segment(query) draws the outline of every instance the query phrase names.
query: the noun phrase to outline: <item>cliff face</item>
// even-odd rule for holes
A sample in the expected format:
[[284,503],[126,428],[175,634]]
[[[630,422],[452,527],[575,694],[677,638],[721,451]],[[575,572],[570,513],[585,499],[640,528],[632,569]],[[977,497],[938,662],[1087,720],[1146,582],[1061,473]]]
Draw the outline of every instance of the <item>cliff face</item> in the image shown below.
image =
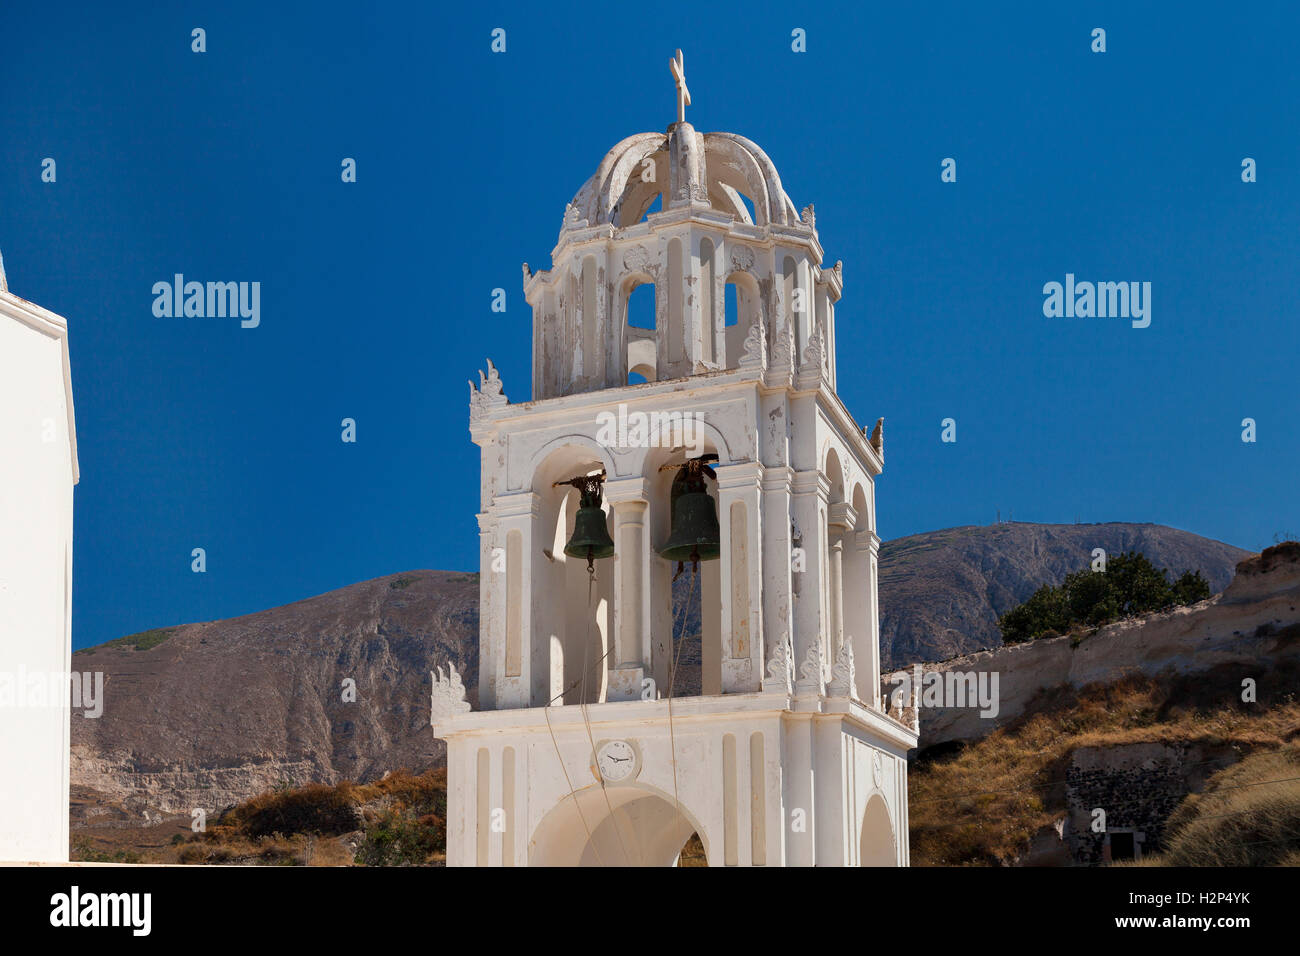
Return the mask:
[[[473,704],[477,693],[478,576],[426,570],[370,580],[279,608],[229,620],[182,626],[138,644],[113,642],[73,654],[74,670],[105,672],[103,715],[93,720],[73,711],[72,736],[72,781],[131,811],[187,812],[197,806],[213,811],[286,782],[367,780],[399,767],[425,768],[443,760],[444,748],[429,728],[430,670],[452,661],[462,673]],[[355,702],[344,698],[348,680],[355,682]]]
[[[1070,635],[1002,647],[924,667],[926,673],[975,675],[976,682],[988,686],[996,673],[999,693],[997,717],[981,717],[978,707],[923,707],[920,713],[921,749],[940,743],[979,738],[1019,716],[1040,691],[1063,686],[1079,688],[1092,683],[1107,684],[1133,674],[1157,675],[1197,673],[1226,665],[1250,665],[1258,671],[1256,680],[1261,687],[1270,673],[1286,662],[1300,662],[1300,547],[1293,544],[1273,548],[1240,563],[1237,574],[1224,592],[1198,604],[1111,624],[1081,639]],[[885,688],[896,686],[899,672],[885,677]]]
[[1158,525],[1119,523],[1072,525],[1016,523],[968,526],[910,536],[883,543],[880,556],[881,656],[883,668],[901,666],[917,661],[939,661],[1002,644],[996,618],[1025,601],[1040,585],[1060,582],[1068,573],[1088,567],[1095,547],[1112,556],[1132,549],[1142,552],[1156,565],[1177,574],[1184,570],[1201,570],[1215,593],[1226,588],[1236,566],[1249,552],[1186,532]]
[[[365,781],[402,767],[417,771],[442,763],[444,748],[429,728],[429,671],[452,662],[462,674],[472,703],[478,705],[478,577],[440,571],[413,571],[356,584],[312,598],[247,616],[150,632],[75,653],[73,667],[105,674],[103,716],[92,720],[75,711],[72,721],[72,778],[88,809],[119,807],[138,820],[141,811],[186,812],[198,806],[213,811],[284,783]],[[995,617],[1037,587],[1087,563],[1093,547],[1142,549],[1160,565],[1201,568],[1217,588],[1227,584],[1232,562],[1246,553],[1181,531],[1146,525],[1048,526],[1015,524],[953,529],[885,543],[880,564],[885,660],[934,659],[999,643]],[[678,694],[699,692],[697,639],[683,653]],[[355,681],[355,701],[344,700],[344,681]]]

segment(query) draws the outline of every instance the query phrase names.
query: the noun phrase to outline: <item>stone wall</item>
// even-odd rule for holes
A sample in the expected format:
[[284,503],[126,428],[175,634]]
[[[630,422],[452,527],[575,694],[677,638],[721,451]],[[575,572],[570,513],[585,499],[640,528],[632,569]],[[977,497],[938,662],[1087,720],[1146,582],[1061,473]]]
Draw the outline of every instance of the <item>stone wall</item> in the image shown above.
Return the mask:
[[[1081,866],[1111,862],[1111,841],[1117,832],[1132,833],[1140,856],[1163,850],[1167,819],[1185,796],[1202,788],[1206,777],[1238,760],[1232,749],[1146,743],[1102,748],[1088,747],[1075,750],[1066,771],[1067,823],[1062,836],[1072,862]],[[1093,826],[1096,809],[1104,810],[1105,832],[1097,832]]]

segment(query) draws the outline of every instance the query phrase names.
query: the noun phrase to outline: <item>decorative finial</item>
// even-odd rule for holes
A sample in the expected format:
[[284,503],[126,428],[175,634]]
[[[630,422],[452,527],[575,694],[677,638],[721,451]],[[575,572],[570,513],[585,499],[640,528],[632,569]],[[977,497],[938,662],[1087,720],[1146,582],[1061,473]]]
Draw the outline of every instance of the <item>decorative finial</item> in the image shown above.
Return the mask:
[[677,48],[675,58],[670,60],[670,71],[675,81],[677,97],[677,122],[681,123],[685,122],[685,106],[691,104],[691,96],[686,84],[684,72],[684,58],[681,50]]
[[580,207],[575,202],[571,202],[566,205],[563,227],[564,230],[580,228],[585,228],[588,224],[588,220],[582,216]]
[[479,371],[479,384],[477,388],[471,379],[468,383],[470,391],[470,417],[471,425],[486,419],[493,409],[508,404],[508,398],[503,391],[503,384],[498,371],[490,359],[487,360],[488,372]]
[[471,706],[466,698],[466,690],[460,675],[453,664],[448,662],[448,673],[444,673],[442,667],[438,667],[436,672],[431,672],[432,689],[431,694],[431,723],[436,724],[440,718],[444,719],[471,710]]

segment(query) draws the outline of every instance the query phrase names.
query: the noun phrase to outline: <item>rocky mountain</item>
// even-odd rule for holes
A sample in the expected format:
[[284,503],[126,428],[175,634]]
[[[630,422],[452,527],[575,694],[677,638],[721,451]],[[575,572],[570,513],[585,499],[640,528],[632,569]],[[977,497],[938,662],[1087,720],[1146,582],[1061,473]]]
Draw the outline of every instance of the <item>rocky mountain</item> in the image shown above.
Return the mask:
[[[198,806],[210,812],[287,782],[371,780],[396,767],[425,768],[443,760],[446,747],[433,737],[429,721],[430,670],[449,661],[456,664],[476,705],[477,683],[478,577],[462,573],[418,571],[370,580],[295,603],[238,618],[146,632],[73,654],[73,670],[105,672],[103,715],[93,719],[73,711],[71,735],[72,783],[95,792],[86,802],[122,808],[131,816],[148,811],[187,812]],[[355,684],[355,700],[348,700],[349,680]]]
[[1214,594],[1227,587],[1237,563],[1249,555],[1247,551],[1184,531],[1154,524],[1111,523],[1093,524],[1042,524],[1012,522],[983,526],[966,526],[904,537],[883,543],[880,554],[881,654],[883,667],[895,667],[918,661],[939,661],[1002,644],[996,618],[1026,600],[1040,585],[1060,582],[1066,574],[1089,566],[1094,548],[1103,548],[1109,556],[1135,549],[1175,575],[1187,569],[1202,571]]
[[[73,668],[105,673],[103,716],[91,719],[74,710],[72,722],[72,772],[81,824],[203,809],[211,812],[284,783],[365,781],[402,767],[417,771],[441,762],[445,750],[429,727],[429,671],[450,661],[457,665],[475,705],[478,671],[478,577],[472,574],[414,570],[366,581],[302,601],[238,618],[153,630],[75,653]],[[996,617],[1040,586],[1086,564],[1095,546],[1114,553],[1134,547],[1170,569],[1199,568],[1217,590],[1225,586],[1244,550],[1156,525],[1038,525],[1017,523],[952,529],[900,539],[883,545],[881,562],[882,654],[890,665],[948,657],[998,644]],[[698,686],[698,642],[683,649],[680,694]]]

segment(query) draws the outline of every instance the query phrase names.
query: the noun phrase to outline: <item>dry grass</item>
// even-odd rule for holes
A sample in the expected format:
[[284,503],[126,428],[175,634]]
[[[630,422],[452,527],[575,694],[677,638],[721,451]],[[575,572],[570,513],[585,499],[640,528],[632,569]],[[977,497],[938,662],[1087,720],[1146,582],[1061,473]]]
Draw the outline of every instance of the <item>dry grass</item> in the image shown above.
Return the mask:
[[1279,751],[1255,754],[1211,777],[1202,793],[1188,795],[1170,817],[1166,852],[1142,859],[1140,866],[1300,866],[1300,748],[1292,746]]
[[416,775],[400,769],[373,783],[357,784],[345,781],[335,785],[313,783],[298,787],[286,787],[258,795],[230,809],[204,833],[192,834],[177,845],[176,859],[183,863],[340,866],[355,863],[345,837],[361,847],[358,855],[387,864],[442,863],[445,859],[446,770],[438,769]]
[[1259,702],[1245,705],[1239,699],[1242,675],[1239,668],[1229,667],[1194,676],[1160,678],[1135,677],[1101,687],[1093,686],[1077,691],[1065,688],[1042,694],[1018,720],[949,756],[921,757],[909,775],[912,859],[915,865],[1008,865],[1024,856],[1034,835],[1061,818],[1065,804],[1065,770],[1076,748],[1152,742],[1235,746],[1245,751],[1277,750],[1300,736],[1300,705],[1289,691],[1300,686],[1296,673],[1277,668],[1260,682]]

